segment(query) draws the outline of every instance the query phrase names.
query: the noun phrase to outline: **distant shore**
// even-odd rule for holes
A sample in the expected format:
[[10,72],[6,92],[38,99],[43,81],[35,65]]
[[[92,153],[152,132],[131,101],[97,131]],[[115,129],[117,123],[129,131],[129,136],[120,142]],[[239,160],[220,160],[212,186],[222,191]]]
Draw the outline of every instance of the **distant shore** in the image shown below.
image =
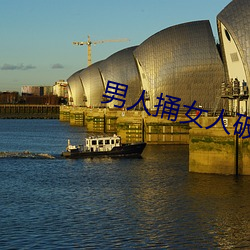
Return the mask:
[[59,119],[59,113],[60,105],[37,105],[17,104],[0,104],[0,119]]

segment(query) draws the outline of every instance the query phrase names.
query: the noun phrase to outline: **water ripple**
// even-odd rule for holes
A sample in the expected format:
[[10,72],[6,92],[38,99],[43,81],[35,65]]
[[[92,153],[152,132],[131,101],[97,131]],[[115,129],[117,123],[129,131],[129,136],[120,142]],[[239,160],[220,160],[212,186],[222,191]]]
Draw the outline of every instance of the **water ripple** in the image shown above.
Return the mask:
[[0,158],[25,158],[42,159],[55,159],[55,156],[45,153],[33,153],[28,151],[25,151],[21,152],[0,152]]
[[[250,178],[246,177],[235,178],[230,176],[202,175],[188,173],[188,146],[147,146],[142,159],[90,159],[68,160],[56,157],[61,151],[67,138],[81,138],[84,128],[74,128],[55,121],[5,121],[0,120],[2,144],[0,144],[0,212],[0,250],[19,249],[23,250],[30,249],[219,249],[250,248],[250,200],[249,196]],[[49,156],[25,152],[26,148],[30,151],[44,152]],[[49,160],[50,156],[56,156],[54,160]],[[11,152],[4,152],[7,147]]]

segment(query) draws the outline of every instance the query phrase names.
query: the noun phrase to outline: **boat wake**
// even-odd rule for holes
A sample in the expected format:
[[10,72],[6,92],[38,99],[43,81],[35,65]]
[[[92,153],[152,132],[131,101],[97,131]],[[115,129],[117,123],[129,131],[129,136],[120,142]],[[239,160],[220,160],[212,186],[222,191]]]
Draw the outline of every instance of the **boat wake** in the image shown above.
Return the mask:
[[22,152],[0,152],[0,158],[22,158],[39,159],[55,159],[55,157],[49,154],[43,153],[33,153],[28,151],[24,151]]

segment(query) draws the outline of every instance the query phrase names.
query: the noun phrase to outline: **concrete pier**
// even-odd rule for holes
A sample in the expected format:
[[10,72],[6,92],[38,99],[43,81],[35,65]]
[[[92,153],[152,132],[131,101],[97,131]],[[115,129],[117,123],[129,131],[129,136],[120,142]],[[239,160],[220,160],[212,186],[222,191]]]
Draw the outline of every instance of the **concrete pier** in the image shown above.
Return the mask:
[[[213,127],[209,129],[204,128],[206,127],[214,123],[217,118],[213,117],[203,117],[199,119],[199,123],[204,127],[200,128],[193,123],[190,124],[191,128],[189,131],[189,171],[191,172],[236,175],[250,175],[250,138],[245,139],[239,138],[234,134],[235,129],[233,126],[238,118],[234,117],[226,117],[224,119],[227,124],[226,128],[230,134],[229,136],[224,130],[221,122],[218,123]],[[246,136],[247,132],[243,135]]]
[[189,130],[190,128],[189,123],[185,124],[182,124],[178,122],[179,121],[183,121],[187,119],[185,117],[180,115],[181,116],[179,116],[177,122],[168,121],[166,117],[161,118],[159,117],[145,116],[145,138],[147,143],[154,144],[188,144],[189,142]]
[[101,109],[95,109],[76,107],[61,106],[60,111],[60,120],[68,122],[73,126],[86,126],[88,132],[107,133],[118,133],[124,143],[133,142],[144,141],[150,144],[189,144],[189,124],[181,124],[177,122],[168,121],[164,116],[162,119],[159,117],[148,116],[144,111],[133,111]]
[[[250,139],[237,138],[234,134],[235,129],[233,125],[237,122],[237,117],[224,117],[229,135],[225,132],[220,122],[208,129],[204,128],[214,123],[217,117],[200,117],[197,121],[203,128],[198,127],[195,123],[181,123],[178,121],[183,121],[188,118],[184,115],[179,114],[176,122],[169,121],[166,116],[162,118],[159,116],[155,117],[149,116],[143,111],[127,111],[119,110],[99,109],[81,108],[62,106],[60,109],[60,120],[70,122],[71,125],[78,126],[86,126],[88,132],[107,133],[115,133],[121,136],[123,143],[144,141],[150,144],[184,144],[189,145],[189,172],[232,175],[250,175]],[[244,135],[247,136],[247,128]]]
[[70,114],[72,111],[72,107],[68,106],[60,106],[60,108],[59,117],[60,121],[65,122],[70,122]]

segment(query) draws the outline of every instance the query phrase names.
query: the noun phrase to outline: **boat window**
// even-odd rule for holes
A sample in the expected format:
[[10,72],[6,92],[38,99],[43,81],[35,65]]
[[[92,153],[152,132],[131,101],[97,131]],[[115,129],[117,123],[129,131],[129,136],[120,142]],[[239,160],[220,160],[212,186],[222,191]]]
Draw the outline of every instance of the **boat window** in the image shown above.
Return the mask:
[[105,140],[105,144],[110,144],[110,140]]
[[98,144],[101,145],[103,145],[103,140],[98,140]]
[[119,139],[116,139],[116,143],[118,144],[119,143]]
[[112,138],[111,143],[112,144],[114,144],[114,140]]
[[92,145],[96,145],[97,143],[97,141],[96,140],[92,140]]

